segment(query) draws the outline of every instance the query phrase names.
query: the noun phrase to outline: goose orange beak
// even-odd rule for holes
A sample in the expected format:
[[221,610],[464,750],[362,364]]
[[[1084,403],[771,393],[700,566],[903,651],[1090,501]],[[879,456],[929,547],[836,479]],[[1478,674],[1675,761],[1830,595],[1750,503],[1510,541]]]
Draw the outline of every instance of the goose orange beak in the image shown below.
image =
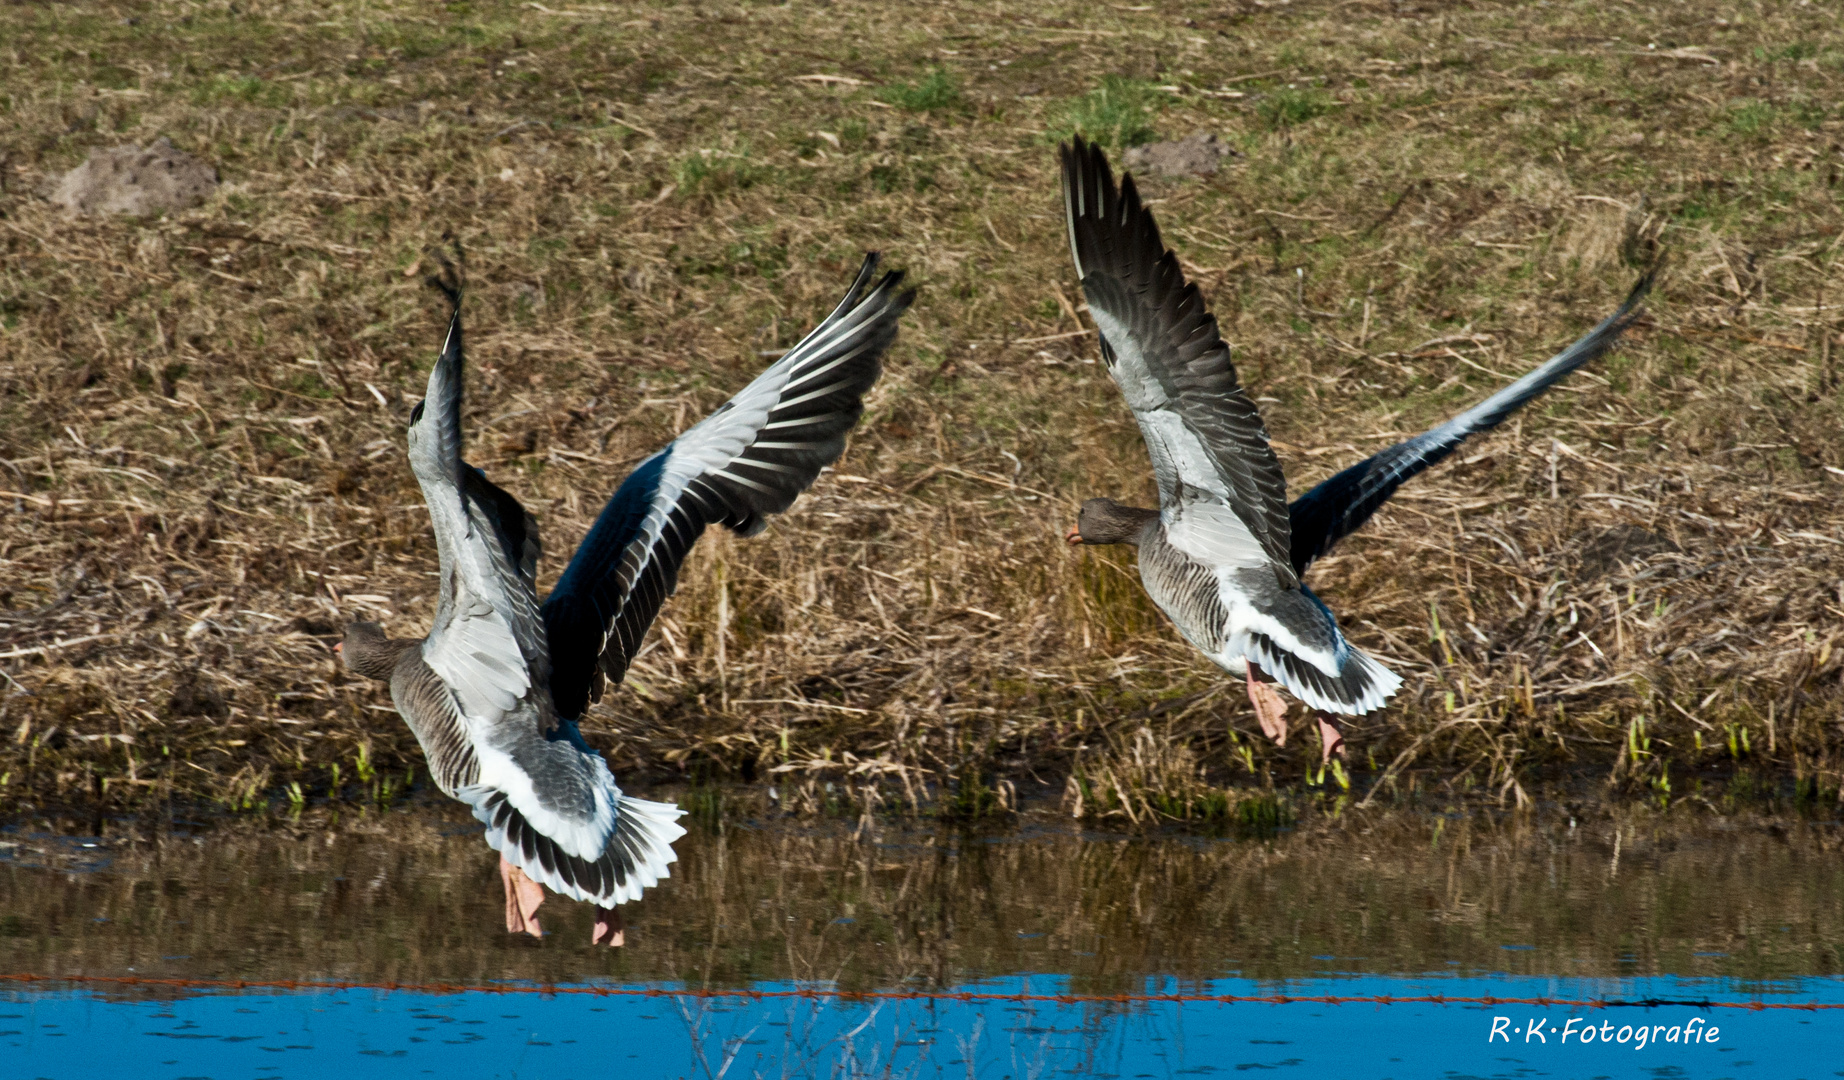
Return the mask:
[[1082,536],[1078,528],[1072,528],[1066,535],[1066,543],[1072,546],[1081,545],[1084,541]]

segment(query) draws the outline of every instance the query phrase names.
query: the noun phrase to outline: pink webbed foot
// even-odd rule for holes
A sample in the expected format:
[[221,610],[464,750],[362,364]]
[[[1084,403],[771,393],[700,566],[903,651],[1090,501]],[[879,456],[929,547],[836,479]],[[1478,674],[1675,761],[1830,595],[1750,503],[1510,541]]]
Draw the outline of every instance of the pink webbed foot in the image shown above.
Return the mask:
[[511,933],[523,932],[541,938],[542,931],[535,913],[546,897],[543,887],[526,876],[523,871],[502,857],[500,861],[500,872],[505,889],[507,930]]
[[625,943],[625,922],[619,908],[605,908],[596,908],[595,925],[592,937],[592,945],[606,945],[612,948],[622,947]]
[[1316,713],[1318,729],[1322,744],[1322,767],[1335,753],[1342,758],[1345,752],[1345,743],[1341,730],[1337,727],[1335,718],[1326,712],[1321,711]]
[[1277,746],[1284,746],[1287,734],[1286,716],[1289,706],[1273,684],[1258,681],[1257,676],[1259,669],[1252,663],[1248,663],[1246,676],[1248,696],[1264,732]]

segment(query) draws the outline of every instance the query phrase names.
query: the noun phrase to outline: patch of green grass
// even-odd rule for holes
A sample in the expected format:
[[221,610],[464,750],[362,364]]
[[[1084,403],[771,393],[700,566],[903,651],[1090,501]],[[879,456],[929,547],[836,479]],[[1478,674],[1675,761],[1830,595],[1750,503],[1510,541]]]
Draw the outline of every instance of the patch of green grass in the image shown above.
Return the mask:
[[568,252],[571,247],[570,241],[560,237],[545,235],[535,235],[527,241],[527,252],[536,260],[546,260],[558,257]]
[[196,104],[205,105],[233,102],[270,107],[281,107],[292,101],[292,91],[288,85],[269,81],[256,76],[215,75],[198,88],[193,94]]
[[91,79],[99,87],[118,90],[133,88],[139,85],[139,77],[133,70],[117,66],[102,66],[92,72]]
[[379,26],[374,32],[374,41],[377,47],[397,54],[397,59],[408,61],[448,56],[454,50],[489,44],[489,33],[480,26],[461,23],[448,25],[439,29],[412,24],[397,24],[387,23]]
[[983,770],[975,768],[960,776],[940,803],[939,816],[951,820],[972,821],[1005,815],[1011,810],[1002,782],[997,781]]
[[1336,103],[1330,94],[1321,88],[1313,86],[1300,87],[1286,87],[1275,91],[1257,102],[1257,113],[1271,130],[1300,125],[1328,112]]
[[891,83],[880,89],[878,93],[879,99],[906,111],[917,112],[938,112],[958,108],[963,102],[963,94],[958,79],[945,68],[934,67],[924,77],[916,81]]
[[[787,245],[775,239],[770,230],[763,228],[743,229],[734,239],[713,249],[687,251],[681,263],[683,272],[690,275],[744,278],[774,278],[788,268],[790,260]],[[739,632],[740,626],[731,632]]]
[[1244,798],[1237,803],[1235,809],[1236,824],[1244,832],[1253,836],[1262,837],[1271,836],[1294,823],[1296,816],[1291,807],[1276,795],[1262,794]]
[[310,372],[302,372],[292,377],[284,384],[284,388],[294,393],[307,397],[319,399],[331,399],[337,395],[317,374]]
[[1820,54],[1820,48],[1814,43],[1801,41],[1778,47],[1766,46],[1758,46],[1751,51],[1755,59],[1769,61],[1796,61],[1814,58]]
[[678,804],[692,822],[708,831],[714,832],[721,831],[723,822],[725,795],[723,788],[701,777],[688,791],[677,800]]
[[1061,142],[1078,133],[1104,147],[1125,148],[1150,142],[1157,136],[1153,121],[1169,102],[1169,96],[1147,81],[1108,75],[1099,88],[1069,102],[1055,112],[1047,132],[1052,141]]
[[724,250],[733,272],[743,275],[771,278],[786,270],[789,264],[788,252],[785,245],[759,240],[750,241],[746,239],[731,244]]
[[674,181],[683,195],[697,194],[712,195],[749,189],[770,179],[773,173],[769,167],[753,159],[749,148],[745,145],[736,151],[698,150],[681,159],[674,168]]
[[1776,116],[1776,111],[1773,105],[1765,101],[1751,100],[1734,107],[1728,116],[1728,127],[1739,135],[1756,136],[1765,134],[1772,126]]
[[913,163],[893,163],[872,165],[866,176],[871,187],[879,194],[924,193],[935,184],[935,172],[931,165]]
[[1794,102],[1791,107],[1792,114],[1795,121],[1808,130],[1820,129],[1833,111],[1824,101],[1808,99]]
[[1574,120],[1560,126],[1555,133],[1558,146],[1573,151],[1584,151],[1599,143],[1601,135],[1601,127],[1591,122]]

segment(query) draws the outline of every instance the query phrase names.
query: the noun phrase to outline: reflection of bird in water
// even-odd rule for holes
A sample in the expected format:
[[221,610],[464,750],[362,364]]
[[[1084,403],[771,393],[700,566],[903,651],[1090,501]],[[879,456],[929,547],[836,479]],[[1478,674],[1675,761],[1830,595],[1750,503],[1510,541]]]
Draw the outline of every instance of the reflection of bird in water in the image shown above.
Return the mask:
[[1136,544],[1143,585],[1184,637],[1231,674],[1242,676],[1265,734],[1284,743],[1286,704],[1271,684],[1277,682],[1316,711],[1326,758],[1344,742],[1332,715],[1362,715],[1380,708],[1401,685],[1400,677],[1345,640],[1330,609],[1300,580],[1312,562],[1366,521],[1404,481],[1446,457],[1470,434],[1490,429],[1563,376],[1607,350],[1636,318],[1653,276],[1640,280],[1618,311],[1560,354],[1464,414],[1342,471],[1288,505],[1283,474],[1256,406],[1244,390],[1199,289],[1188,282],[1128,175],[1117,186],[1102,150],[1079,139],[1062,149],[1063,190],[1070,244],[1106,362],[1141,428],[1158,486],[1160,509],[1137,508],[1100,497],[1083,503],[1070,544]]
[[672,842],[684,834],[677,806],[624,796],[603,759],[584,741],[576,722],[609,680],[620,682],[696,538],[713,523],[750,536],[791,504],[840,453],[913,292],[899,291],[901,274],[890,273],[867,291],[878,259],[868,256],[848,295],[823,323],[718,410],[638,466],[615,491],[541,608],[536,594],[537,526],[516,499],[461,459],[461,406],[464,380],[459,285],[452,272],[439,283],[454,307],[446,340],[408,429],[409,459],[428,506],[440,560],[440,593],[430,634],[423,639],[390,639],[376,623],[350,623],[340,650],[352,671],[391,683],[393,701],[421,744],[437,786],[472,807],[500,858],[509,930],[540,934],[535,914],[547,888],[597,905],[596,942],[622,943],[617,907],[668,875]]

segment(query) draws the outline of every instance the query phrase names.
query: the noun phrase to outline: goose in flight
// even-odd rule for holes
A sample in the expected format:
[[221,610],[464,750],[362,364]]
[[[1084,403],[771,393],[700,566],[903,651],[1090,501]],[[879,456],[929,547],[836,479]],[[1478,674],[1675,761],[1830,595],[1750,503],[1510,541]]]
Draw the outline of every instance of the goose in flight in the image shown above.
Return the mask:
[[1324,757],[1343,746],[1333,715],[1359,716],[1379,709],[1401,685],[1400,677],[1346,640],[1330,610],[1301,579],[1312,562],[1364,523],[1403,482],[1445,458],[1471,434],[1489,429],[1573,370],[1606,351],[1635,320],[1654,275],[1648,272],[1613,315],[1552,359],[1466,412],[1337,474],[1288,505],[1283,474],[1256,406],[1244,389],[1199,290],[1187,280],[1127,174],[1117,186],[1102,150],[1078,138],[1060,148],[1068,240],[1107,366],[1139,423],[1157,482],[1160,509],[1145,509],[1098,497],[1082,504],[1070,544],[1136,544],[1143,586],[1184,637],[1232,675],[1243,677],[1264,733],[1284,743],[1286,705],[1270,683],[1278,683],[1317,713]]
[[684,834],[677,806],[623,795],[603,758],[584,741],[577,723],[608,682],[619,683],[666,596],[674,592],[681,561],[706,527],[718,523],[745,537],[759,532],[840,456],[914,291],[901,290],[902,273],[889,273],[868,289],[879,259],[873,252],[832,314],[720,408],[636,467],[616,489],[542,606],[536,591],[538,529],[519,501],[462,459],[461,409],[464,377],[459,284],[453,271],[437,282],[452,306],[446,340],[408,427],[409,460],[427,504],[437,544],[440,590],[430,633],[421,639],[389,639],[376,623],[352,622],[338,648],[351,671],[390,683],[394,704],[417,738],[438,788],[470,806],[500,857],[509,931],[541,934],[535,913],[546,888],[597,906],[595,943],[622,944],[617,908],[668,876],[673,842]]

